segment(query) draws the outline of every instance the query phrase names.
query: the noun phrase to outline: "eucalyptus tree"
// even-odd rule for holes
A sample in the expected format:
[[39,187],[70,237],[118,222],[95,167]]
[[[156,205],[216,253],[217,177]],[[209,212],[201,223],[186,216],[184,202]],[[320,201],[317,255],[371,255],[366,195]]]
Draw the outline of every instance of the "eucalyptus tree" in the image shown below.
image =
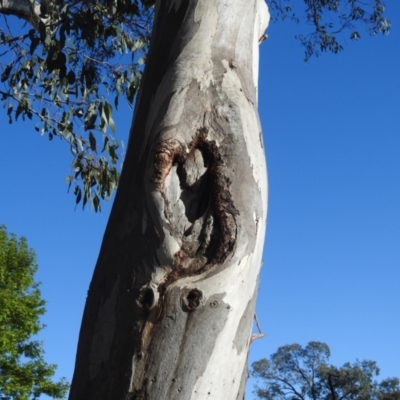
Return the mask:
[[303,347],[298,344],[294,344],[282,346],[268,359],[262,359],[252,364],[252,374],[262,385],[256,387],[255,393],[258,399],[275,400],[394,400],[400,400],[400,383],[398,378],[388,378],[378,382],[375,377],[379,375],[379,369],[376,362],[368,360],[358,361],[353,363],[346,362],[343,366],[339,367],[329,364],[330,348],[324,343],[312,341]]
[[[136,100],[135,111],[121,177],[88,295],[80,335],[70,399],[240,399],[243,395],[247,372],[246,366],[266,221],[267,189],[265,158],[257,108],[258,46],[266,37],[265,33],[270,17],[264,0],[159,0],[140,4],[135,0],[80,2],[31,2],[27,0],[3,0],[0,12],[22,16],[33,26],[25,36],[0,38],[3,44],[10,46],[21,66],[17,76],[11,61],[4,68],[2,78],[8,89],[2,92],[11,117],[39,118],[38,130],[67,139],[73,151],[75,174],[68,180],[75,185],[76,201],[91,201],[97,210],[102,198],[107,198],[116,186],[118,174],[113,164],[118,158],[117,143],[107,129],[113,130],[112,109],[117,106],[119,96],[124,95],[131,101],[139,85],[141,54],[149,46],[145,69]],[[372,34],[390,30],[381,0],[370,0],[367,5],[357,0],[304,0],[303,5],[311,30],[297,37],[305,47],[305,58],[324,51],[340,51],[337,32],[349,29],[353,39],[358,38],[357,23],[364,23]],[[298,18],[290,5],[271,0],[270,7],[274,18]],[[131,64],[125,67],[115,62],[115,51],[133,53]],[[33,100],[51,104],[57,112],[32,108]],[[104,142],[97,148],[98,130]],[[22,42],[29,48],[22,52]],[[17,103],[15,114],[12,101]],[[337,17],[333,24],[331,14]]]

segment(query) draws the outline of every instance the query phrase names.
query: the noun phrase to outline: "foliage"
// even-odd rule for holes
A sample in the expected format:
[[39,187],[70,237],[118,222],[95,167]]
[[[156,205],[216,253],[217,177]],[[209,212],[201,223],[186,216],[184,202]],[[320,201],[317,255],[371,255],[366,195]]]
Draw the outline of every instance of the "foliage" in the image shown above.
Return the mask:
[[31,14],[32,24],[21,31],[7,23],[5,28],[0,27],[0,45],[2,60],[0,79],[4,86],[0,93],[10,124],[19,118],[39,121],[34,128],[42,134],[47,134],[50,140],[57,136],[67,141],[74,157],[72,167],[73,173],[66,179],[69,185],[80,178],[80,183],[73,188],[77,203],[91,201],[96,211],[100,210],[100,200],[109,198],[117,185],[119,176],[117,165],[119,144],[114,135],[116,129],[113,117],[113,107],[118,108],[119,97],[125,97],[131,105],[140,82],[145,54],[149,40],[152,12],[143,7],[137,0],[102,0],[94,2],[78,2],[73,0],[65,2],[40,1],[40,15]]
[[[70,187],[73,183],[77,204],[82,201],[83,207],[89,200],[96,211],[100,210],[101,199],[108,199],[117,187],[119,176],[119,144],[114,135],[116,127],[113,118],[113,110],[117,109],[120,97],[126,98],[129,104],[133,103],[140,81],[151,32],[154,0],[97,0],[93,2],[69,0],[17,0],[29,3],[32,11],[26,27],[17,29],[9,24],[5,15],[5,27],[0,27],[0,80],[3,85],[0,95],[10,123],[18,119],[36,119],[35,129],[51,139],[56,136],[67,141],[73,154],[72,173],[66,178]],[[361,38],[356,26],[365,25],[370,34],[389,33],[390,23],[384,16],[384,0],[310,0],[296,1],[296,5],[302,5],[303,9],[295,9],[290,0],[267,0],[274,21],[289,18],[297,22],[304,19],[298,16],[304,11],[306,24],[311,27],[310,32],[296,36],[305,48],[305,60],[326,51],[339,52],[342,48],[339,38],[341,33],[348,30],[352,41]],[[0,1],[0,13],[13,14],[11,10],[5,11]]]
[[297,344],[287,345],[279,348],[277,352],[268,359],[262,359],[252,364],[252,375],[264,382],[262,387],[256,386],[256,393],[259,399],[276,400],[400,400],[400,385],[398,378],[391,378],[378,382],[373,379],[380,373],[376,363],[372,361],[357,361],[353,364],[347,363],[339,368],[329,364],[330,351],[328,346],[324,343],[318,342],[309,342],[304,348]]
[[[385,7],[383,0],[304,0],[305,10],[305,18],[307,25],[311,27],[311,32],[295,36],[305,48],[305,62],[313,55],[319,56],[322,52],[330,51],[336,53],[343,49],[340,39],[346,38],[340,33],[349,32],[350,40],[357,40],[361,38],[358,27],[363,25],[370,35],[383,34],[388,34],[390,29],[390,23],[384,16]],[[294,6],[291,4],[291,0],[269,0],[268,3],[274,20],[283,19],[290,19],[298,23],[300,20]]]
[[38,288],[39,284],[34,281],[34,274],[37,269],[34,252],[28,248],[25,238],[18,239],[15,235],[8,235],[4,226],[0,226],[0,400],[19,400],[38,399],[41,394],[46,394],[53,398],[63,398],[67,391],[69,386],[63,379],[55,383],[51,379],[54,374],[56,366],[51,364],[46,364],[43,358],[43,351],[41,343],[31,338],[43,328],[38,318],[45,313],[45,303]]

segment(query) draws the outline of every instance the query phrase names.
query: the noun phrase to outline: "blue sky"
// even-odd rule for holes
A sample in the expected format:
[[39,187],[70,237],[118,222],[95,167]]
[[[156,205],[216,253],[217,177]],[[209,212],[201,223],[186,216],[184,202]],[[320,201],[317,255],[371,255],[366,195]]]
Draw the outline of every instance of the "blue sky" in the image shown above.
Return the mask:
[[[345,50],[337,55],[326,54],[303,63],[303,50],[293,36],[302,28],[289,22],[274,24],[268,29],[269,39],[261,45],[259,107],[267,156],[269,180],[269,208],[267,233],[257,308],[258,319],[267,337],[252,344],[251,361],[268,356],[280,346],[296,342],[302,344],[315,340],[326,342],[332,350],[332,362],[338,365],[358,359],[375,359],[381,369],[381,377],[400,376],[400,134],[400,2],[390,1],[387,10],[393,27],[389,36],[371,37],[361,31],[362,39],[356,43],[345,40]],[[0,160],[0,224],[5,224],[10,232],[25,236],[37,255],[43,297],[48,301],[48,311],[43,320],[47,327],[42,333],[47,361],[58,364],[58,375],[71,379],[78,334],[86,294],[97,257],[111,204],[104,204],[102,214],[97,214],[89,207],[84,211],[75,207],[72,193],[68,194],[65,178],[70,172],[71,156],[66,144],[56,139],[52,141],[38,135],[29,121],[8,124],[3,111],[0,115],[2,150]],[[126,109],[115,115],[118,137],[126,142],[132,114]],[[252,399],[252,381],[248,391],[248,398]]]

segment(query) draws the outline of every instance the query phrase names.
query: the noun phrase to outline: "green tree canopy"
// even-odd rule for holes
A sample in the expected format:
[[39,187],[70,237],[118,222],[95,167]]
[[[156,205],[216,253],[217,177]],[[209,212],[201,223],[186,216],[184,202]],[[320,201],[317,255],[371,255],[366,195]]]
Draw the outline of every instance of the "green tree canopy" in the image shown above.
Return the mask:
[[379,369],[375,361],[357,361],[352,364],[348,362],[339,368],[329,364],[330,350],[326,343],[316,342],[309,342],[305,347],[295,344],[280,347],[269,359],[262,359],[252,364],[252,375],[261,382],[263,386],[256,386],[255,392],[259,399],[276,400],[400,400],[400,391],[399,378],[390,378],[379,382],[374,379],[379,375]]
[[39,317],[45,313],[45,302],[41,297],[39,286],[34,280],[34,275],[37,269],[35,254],[28,246],[24,238],[18,239],[14,234],[8,234],[4,226],[0,226],[0,400],[31,400],[38,399],[42,393],[54,398],[64,398],[69,386],[63,378],[57,382],[52,381],[56,366],[45,362],[43,357],[44,353],[41,343],[34,338],[43,327]]

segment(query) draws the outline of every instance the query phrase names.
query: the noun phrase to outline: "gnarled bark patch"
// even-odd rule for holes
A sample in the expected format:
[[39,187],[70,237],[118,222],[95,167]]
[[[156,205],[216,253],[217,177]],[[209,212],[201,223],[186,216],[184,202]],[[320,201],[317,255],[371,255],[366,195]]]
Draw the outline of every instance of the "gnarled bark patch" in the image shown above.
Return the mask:
[[182,243],[181,249],[175,254],[176,268],[170,275],[167,281],[174,281],[180,276],[186,276],[203,272],[214,265],[222,263],[234,249],[237,233],[237,226],[235,218],[239,213],[234,204],[230,191],[230,181],[225,172],[226,166],[215,141],[208,140],[207,136],[208,130],[204,128],[197,132],[195,138],[186,147],[177,140],[162,140],[162,135],[154,154],[154,170],[153,183],[156,190],[160,192],[164,201],[164,214],[168,231]]

